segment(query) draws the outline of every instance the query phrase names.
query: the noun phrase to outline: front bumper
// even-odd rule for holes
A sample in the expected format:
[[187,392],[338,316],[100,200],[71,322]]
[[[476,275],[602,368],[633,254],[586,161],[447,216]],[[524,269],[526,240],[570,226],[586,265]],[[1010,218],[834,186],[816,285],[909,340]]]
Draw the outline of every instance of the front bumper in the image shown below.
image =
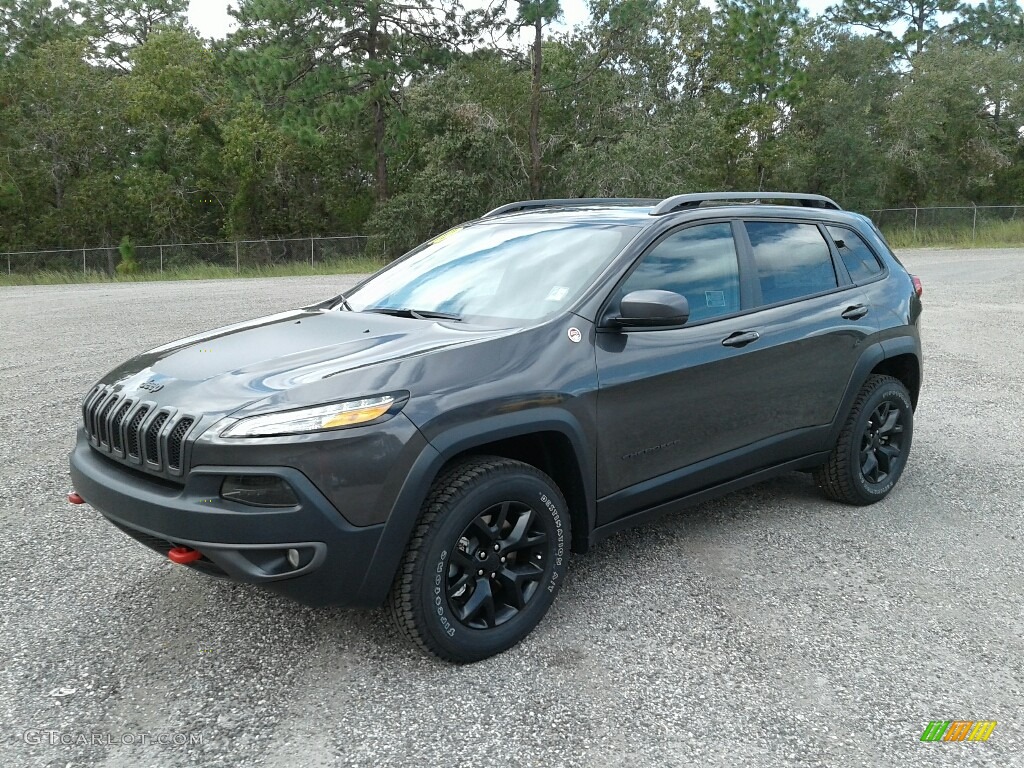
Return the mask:
[[[201,551],[204,558],[186,566],[210,574],[260,586],[307,605],[371,606],[379,603],[381,588],[369,575],[384,524],[357,527],[349,523],[304,474],[290,467],[197,466],[190,471],[183,486],[152,478],[124,467],[92,450],[82,432],[70,459],[73,486],[82,498],[122,531],[163,555],[177,545]],[[255,508],[220,498],[220,487],[224,476],[246,474],[277,475],[292,485],[300,504],[286,509]],[[297,549],[301,555],[297,569],[287,562],[287,549]]]

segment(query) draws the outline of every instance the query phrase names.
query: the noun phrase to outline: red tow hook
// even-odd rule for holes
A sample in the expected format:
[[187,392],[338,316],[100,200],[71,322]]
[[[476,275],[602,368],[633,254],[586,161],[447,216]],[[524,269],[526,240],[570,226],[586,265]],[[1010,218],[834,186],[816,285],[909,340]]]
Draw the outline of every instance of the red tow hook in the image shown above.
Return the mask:
[[184,565],[194,562],[202,558],[202,552],[183,546],[179,546],[171,549],[168,553],[168,558],[173,562],[177,564]]
[[85,500],[77,492],[73,491],[67,494],[67,499],[69,503],[77,505],[85,504]]

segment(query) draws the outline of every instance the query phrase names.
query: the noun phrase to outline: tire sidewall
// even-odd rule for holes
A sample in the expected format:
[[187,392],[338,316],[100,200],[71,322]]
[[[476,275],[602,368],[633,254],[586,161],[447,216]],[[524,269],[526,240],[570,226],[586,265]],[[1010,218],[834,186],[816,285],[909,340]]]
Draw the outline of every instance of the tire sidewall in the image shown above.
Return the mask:
[[[906,466],[910,451],[913,434],[913,409],[909,393],[897,382],[892,381],[885,384],[875,391],[865,402],[854,425],[854,432],[850,441],[850,461],[851,479],[855,490],[865,501],[878,501],[888,495],[899,481]],[[878,406],[885,400],[900,408],[904,429],[902,436],[899,462],[895,471],[890,473],[884,483],[876,485],[868,482],[862,473],[860,457],[862,438],[867,427],[867,423]]]
[[[533,474],[512,470],[485,479],[459,498],[439,516],[437,525],[425,540],[420,563],[422,571],[418,576],[414,594],[423,611],[425,629],[432,641],[449,655],[460,660],[481,659],[511,647],[532,630],[546,613],[565,578],[570,548],[570,525],[568,511],[562,495],[554,485]],[[521,501],[534,509],[543,525],[552,544],[544,577],[520,614],[494,628],[483,630],[465,627],[453,614],[446,596],[447,573],[451,554],[464,530],[483,510],[504,501]]]

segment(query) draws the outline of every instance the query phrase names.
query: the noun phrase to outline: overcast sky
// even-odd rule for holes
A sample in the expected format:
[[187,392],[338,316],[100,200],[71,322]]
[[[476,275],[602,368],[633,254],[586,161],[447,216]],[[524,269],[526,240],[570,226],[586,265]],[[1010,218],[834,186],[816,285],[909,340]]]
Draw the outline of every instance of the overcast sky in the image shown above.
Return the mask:
[[[189,19],[203,37],[222,37],[232,29],[233,21],[227,12],[228,0],[190,0]],[[588,13],[585,0],[562,0],[564,23],[571,27],[586,20]],[[819,13],[830,5],[835,4],[839,0],[801,0],[800,4],[812,13]],[[470,6],[483,3],[475,3],[471,0],[467,0],[466,5]],[[701,0],[708,5],[713,4],[713,0]]]

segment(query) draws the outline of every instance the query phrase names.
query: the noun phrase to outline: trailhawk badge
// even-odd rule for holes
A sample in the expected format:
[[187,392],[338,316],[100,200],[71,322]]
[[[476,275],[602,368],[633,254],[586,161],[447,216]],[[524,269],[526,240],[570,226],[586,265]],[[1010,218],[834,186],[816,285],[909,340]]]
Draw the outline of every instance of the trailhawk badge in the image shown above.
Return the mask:
[[580,330],[574,327],[568,328],[568,338],[574,343],[580,343],[582,339],[582,334]]

